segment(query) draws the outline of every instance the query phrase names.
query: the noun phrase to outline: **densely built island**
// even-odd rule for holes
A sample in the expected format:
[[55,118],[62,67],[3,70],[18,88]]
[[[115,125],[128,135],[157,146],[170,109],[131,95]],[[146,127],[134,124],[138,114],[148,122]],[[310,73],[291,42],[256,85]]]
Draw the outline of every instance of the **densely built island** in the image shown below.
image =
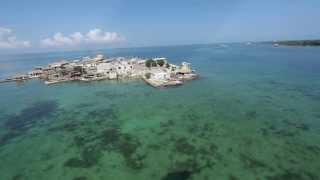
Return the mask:
[[62,60],[49,64],[44,67],[37,67],[28,73],[21,75],[17,75],[7,79],[3,82],[14,81],[22,81],[37,78],[43,80],[45,84],[54,84],[69,81],[85,81],[108,80],[135,79],[142,79],[150,85],[154,87],[162,87],[178,85],[182,85],[185,81],[195,79],[199,76],[191,68],[190,63],[184,62],[180,65],[170,64],[166,58],[154,58],[150,59],[138,58],[130,58],[120,57],[106,58],[100,54],[93,58],[87,57],[83,57],[79,59],[67,61],[66,60]]

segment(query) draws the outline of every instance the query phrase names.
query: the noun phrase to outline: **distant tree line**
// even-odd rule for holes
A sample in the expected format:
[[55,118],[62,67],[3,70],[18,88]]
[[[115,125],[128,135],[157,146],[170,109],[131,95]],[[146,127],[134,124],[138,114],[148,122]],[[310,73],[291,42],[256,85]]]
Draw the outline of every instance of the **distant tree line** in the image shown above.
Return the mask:
[[292,40],[288,41],[277,41],[273,43],[275,44],[283,45],[292,46],[320,46],[320,40]]

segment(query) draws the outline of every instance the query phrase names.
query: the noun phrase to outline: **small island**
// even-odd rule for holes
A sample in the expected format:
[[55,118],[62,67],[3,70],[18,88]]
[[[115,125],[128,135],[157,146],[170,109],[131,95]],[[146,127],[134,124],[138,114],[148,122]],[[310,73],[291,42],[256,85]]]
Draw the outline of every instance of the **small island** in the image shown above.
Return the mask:
[[272,41],[273,45],[277,46],[281,45],[290,46],[320,46],[320,40],[290,40],[286,41]]
[[48,85],[53,84],[70,81],[84,81],[111,80],[134,79],[142,79],[148,84],[154,87],[163,87],[181,85],[186,81],[196,79],[198,76],[192,68],[190,63],[184,62],[180,65],[170,64],[166,58],[162,57],[149,59],[133,57],[135,58],[118,57],[106,58],[100,54],[93,58],[89,57],[81,57],[83,58],[68,61],[62,60],[49,64],[44,67],[36,67],[27,74],[19,75],[6,79],[1,82],[22,81],[38,78],[44,81],[44,83]]

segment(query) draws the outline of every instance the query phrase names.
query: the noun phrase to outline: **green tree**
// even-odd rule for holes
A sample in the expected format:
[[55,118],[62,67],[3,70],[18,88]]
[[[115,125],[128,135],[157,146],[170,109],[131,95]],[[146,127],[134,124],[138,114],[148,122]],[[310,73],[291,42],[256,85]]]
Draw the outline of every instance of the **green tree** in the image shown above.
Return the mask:
[[161,59],[162,60],[157,60],[157,64],[161,67],[165,64],[165,61]]
[[152,67],[156,67],[157,66],[157,62],[153,60],[152,61]]
[[145,75],[146,79],[150,79],[151,75],[151,73],[146,73]]
[[152,59],[149,59],[145,61],[146,68],[147,67],[151,68],[150,67],[152,66],[153,62],[153,60]]

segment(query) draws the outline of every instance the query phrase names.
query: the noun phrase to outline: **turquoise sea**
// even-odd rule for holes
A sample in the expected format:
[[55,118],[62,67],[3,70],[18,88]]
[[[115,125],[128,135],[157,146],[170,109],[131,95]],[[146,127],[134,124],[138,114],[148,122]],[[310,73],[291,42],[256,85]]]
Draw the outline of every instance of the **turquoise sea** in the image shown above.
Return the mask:
[[320,178],[320,49],[316,47],[276,47],[266,44],[228,44],[224,46],[214,45],[198,45],[140,48],[115,49],[92,51],[7,55],[0,55],[0,77],[5,77],[20,72],[26,72],[34,66],[43,65],[62,58],[69,59],[102,53],[108,56],[135,56],[146,57],[165,56],[175,63],[186,61],[190,62],[200,75],[200,79],[187,83],[183,86],[163,89],[155,89],[140,81],[125,81],[73,82],[47,86],[40,81],[36,80],[18,84],[12,83],[0,84],[0,180],[167,180],[316,180]]

